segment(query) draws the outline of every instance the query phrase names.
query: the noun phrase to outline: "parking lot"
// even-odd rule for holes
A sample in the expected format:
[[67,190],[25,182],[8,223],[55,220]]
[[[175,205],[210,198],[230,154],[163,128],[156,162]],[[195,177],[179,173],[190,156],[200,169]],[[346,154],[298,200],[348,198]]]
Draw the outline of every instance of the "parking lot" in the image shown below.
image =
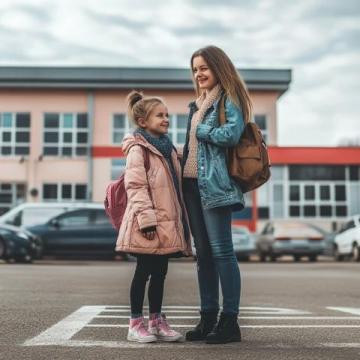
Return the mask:
[[[52,260],[48,259],[38,261],[31,265],[8,264],[0,263],[0,300],[1,316],[0,339],[0,359],[7,359],[136,359],[146,354],[146,358],[169,359],[199,359],[212,357],[222,359],[258,359],[266,357],[270,359],[290,358],[295,359],[357,359],[360,355],[360,311],[359,264],[354,262],[338,263],[324,257],[317,263],[301,262],[297,264],[286,258],[275,263],[261,263],[257,261],[239,264],[242,276],[242,293],[239,320],[242,330],[243,342],[239,344],[217,345],[206,345],[202,343],[182,343],[172,344],[156,343],[149,346],[125,341],[129,313],[128,290],[135,263],[119,261]],[[164,309],[171,323],[180,331],[184,333],[198,321],[198,298],[195,263],[190,260],[171,261],[165,292]]]

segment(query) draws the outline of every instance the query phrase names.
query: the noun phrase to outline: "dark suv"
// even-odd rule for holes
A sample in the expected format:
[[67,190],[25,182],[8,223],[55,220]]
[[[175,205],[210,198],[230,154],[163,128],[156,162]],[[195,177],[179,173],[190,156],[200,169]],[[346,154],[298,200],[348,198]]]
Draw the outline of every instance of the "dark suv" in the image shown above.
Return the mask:
[[43,224],[35,225],[27,227],[28,230],[37,235],[42,239],[44,247],[43,251],[44,255],[95,255],[100,256],[104,255],[115,256],[115,246],[117,235],[117,231],[113,229],[105,212],[102,206],[100,205],[92,208],[86,208],[74,210],[55,216]]

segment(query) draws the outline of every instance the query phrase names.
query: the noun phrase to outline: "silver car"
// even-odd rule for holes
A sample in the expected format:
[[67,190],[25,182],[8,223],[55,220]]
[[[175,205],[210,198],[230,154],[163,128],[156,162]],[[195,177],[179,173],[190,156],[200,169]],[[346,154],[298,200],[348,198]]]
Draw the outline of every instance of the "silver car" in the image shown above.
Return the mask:
[[256,250],[255,239],[253,235],[249,231],[247,227],[243,226],[232,226],[232,235],[234,250],[238,260],[241,261],[249,261],[251,255],[256,254]]
[[272,261],[276,261],[277,257],[284,255],[289,255],[293,256],[295,261],[299,261],[304,256],[308,257],[310,261],[317,261],[318,255],[323,254],[325,247],[324,235],[318,230],[305,223],[297,222],[281,222],[271,221],[266,224],[257,239],[256,244],[257,251],[261,261],[266,261],[267,257]]

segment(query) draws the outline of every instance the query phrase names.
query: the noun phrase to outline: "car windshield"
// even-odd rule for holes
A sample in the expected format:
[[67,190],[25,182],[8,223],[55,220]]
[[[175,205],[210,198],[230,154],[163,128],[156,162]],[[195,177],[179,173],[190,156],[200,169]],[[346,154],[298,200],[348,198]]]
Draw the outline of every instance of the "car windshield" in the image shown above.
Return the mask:
[[57,207],[53,207],[49,208],[39,208],[25,209],[23,212],[21,221],[21,225],[26,226],[38,224],[47,222],[50,219],[55,216],[60,214],[66,210],[62,207],[56,208]]

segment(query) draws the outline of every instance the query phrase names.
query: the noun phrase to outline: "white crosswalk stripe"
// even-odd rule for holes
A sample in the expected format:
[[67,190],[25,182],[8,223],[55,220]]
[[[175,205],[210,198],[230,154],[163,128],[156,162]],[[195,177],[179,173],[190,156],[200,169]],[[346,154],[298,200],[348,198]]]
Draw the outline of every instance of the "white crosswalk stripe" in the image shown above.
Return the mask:
[[[78,333],[88,330],[101,332],[105,328],[126,329],[129,323],[130,309],[129,305],[96,305],[94,306],[83,306],[59,322],[35,337],[26,341],[23,346],[46,346],[50,345],[67,346],[92,346],[115,347],[131,348],[144,346],[140,344],[131,344],[126,341],[114,341],[110,339],[106,341],[95,341],[75,339]],[[325,308],[332,314],[319,316],[313,315],[310,311],[286,308],[248,306],[239,308],[239,316],[241,328],[246,329],[324,329],[328,328],[341,329],[360,329],[360,312],[353,308],[329,307]],[[199,318],[199,306],[168,305],[163,307],[163,311],[168,314],[167,318],[171,321],[171,326],[175,328],[192,328]],[[356,316],[335,316],[333,311],[348,312]],[[358,347],[357,343],[350,344],[342,343],[338,347]],[[336,343],[322,343],[322,347],[336,347]],[[351,323],[340,323],[349,321]]]

